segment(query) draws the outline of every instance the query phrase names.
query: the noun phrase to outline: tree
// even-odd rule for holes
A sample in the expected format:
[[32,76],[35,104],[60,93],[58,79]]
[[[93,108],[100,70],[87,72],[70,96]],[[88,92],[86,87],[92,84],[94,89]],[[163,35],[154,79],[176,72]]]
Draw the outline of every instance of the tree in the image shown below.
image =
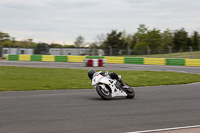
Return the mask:
[[12,46],[13,43],[12,43],[10,35],[7,33],[0,32],[0,43],[1,47],[7,47]]
[[47,43],[38,43],[36,46],[34,53],[37,54],[47,54],[48,50],[48,48],[49,48]]
[[130,48],[133,49],[137,42],[137,38],[135,33],[134,35],[131,36],[131,39]]
[[160,51],[161,46],[162,38],[160,30],[153,28],[155,29],[149,30],[148,29],[144,24],[141,24],[138,29],[137,33],[136,34],[137,40],[137,44],[136,42],[133,52],[134,50],[134,53],[140,54],[145,53],[146,50],[147,52],[147,47],[148,47],[153,51],[151,52],[157,53],[161,52]]
[[62,46],[59,44],[52,43],[48,46],[51,48],[60,48]]
[[112,46],[110,47],[114,48],[122,48],[124,43],[124,40],[122,38],[122,32],[117,32],[117,30],[112,30],[111,33],[108,33],[107,36],[106,40],[104,42],[104,47]]
[[147,53],[147,48],[148,44],[145,42],[137,42],[135,45],[133,50],[131,51],[135,54],[137,54],[142,55]]
[[169,45],[172,49],[174,47],[173,38],[173,33],[168,29],[167,29],[161,34],[162,38],[161,45],[162,49],[165,49],[163,50],[168,51],[168,47]]
[[121,53],[122,51],[123,46],[124,48],[124,39],[122,37],[122,32],[118,32],[117,30],[112,30],[111,33],[108,33],[106,38],[104,42],[101,46],[103,49],[104,47],[104,50],[106,54],[110,53],[109,49],[112,50],[112,54],[115,55],[117,55]]
[[162,38],[160,30],[154,28],[153,30],[149,30],[147,33],[147,43],[150,48],[150,49],[154,50],[155,54],[156,53],[160,50],[161,46]]
[[183,27],[182,29],[176,30],[174,33],[174,49],[181,51],[185,51],[183,50],[188,49],[187,40],[188,34]]
[[136,35],[134,34],[135,35],[127,34],[126,31],[123,31],[121,37],[121,38],[123,41],[123,48],[125,48],[129,47],[129,48],[133,49],[135,44],[136,44]]
[[96,36],[95,42],[92,43],[93,46],[95,44],[97,47],[103,45],[103,44],[106,39],[105,40],[105,35],[103,34],[99,34],[101,35]]
[[4,42],[5,41],[9,41],[10,39],[10,35],[7,33],[0,32],[0,43]]
[[74,43],[76,47],[82,47],[86,44],[85,43],[84,40],[85,42],[84,36],[83,38],[80,34],[76,39]]
[[137,40],[137,42],[146,42],[147,40],[147,35],[148,29],[144,24],[140,24],[138,28],[137,27],[138,30],[136,34]]
[[134,49],[131,51],[135,54],[145,54],[145,53],[147,50],[147,46],[148,46],[147,42],[148,38],[147,35],[148,29],[144,24],[140,24],[138,28],[137,28],[138,30],[135,35],[136,40],[136,44],[134,45]]
[[186,44],[187,42],[187,46],[192,46],[192,41],[191,37],[187,37]]
[[64,45],[63,48],[75,48],[75,45]]
[[194,50],[198,50],[200,43],[200,36],[197,31],[194,31],[192,38],[191,36],[192,40],[192,46]]

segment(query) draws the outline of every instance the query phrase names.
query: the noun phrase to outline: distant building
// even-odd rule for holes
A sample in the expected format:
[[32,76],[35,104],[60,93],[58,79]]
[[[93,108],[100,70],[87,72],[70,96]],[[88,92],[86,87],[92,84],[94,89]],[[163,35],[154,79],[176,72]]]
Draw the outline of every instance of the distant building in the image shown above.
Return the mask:
[[88,48],[50,48],[49,50],[49,54],[52,55],[83,55],[87,54],[88,50]]
[[33,55],[34,53],[34,49],[32,48],[11,48],[5,47],[7,48],[2,48],[2,57],[5,57],[7,53],[8,54],[15,54],[13,55],[20,54]]
[[50,48],[49,50],[49,54],[52,55],[97,55],[102,56],[104,55],[104,51],[102,49],[98,49],[82,48]]

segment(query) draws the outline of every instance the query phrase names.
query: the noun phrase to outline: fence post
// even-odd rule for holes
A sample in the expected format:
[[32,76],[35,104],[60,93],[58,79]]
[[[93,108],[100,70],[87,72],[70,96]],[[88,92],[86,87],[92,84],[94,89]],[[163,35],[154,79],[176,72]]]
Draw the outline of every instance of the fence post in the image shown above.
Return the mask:
[[19,52],[19,46],[17,46],[17,50],[16,53],[18,56]]
[[112,47],[110,46],[108,46],[110,50],[110,56],[112,56]]
[[0,45],[0,57],[3,57],[3,47],[4,46]]
[[45,52],[46,56],[49,52],[49,48],[48,45],[45,45],[46,50]]
[[129,56],[130,54],[130,47],[128,45],[127,48],[128,52],[127,52]]
[[171,55],[172,51],[171,46],[168,46],[169,50],[169,58],[171,58]]
[[9,46],[9,54],[11,54],[11,46]]
[[93,55],[96,56],[96,47],[93,47]]
[[147,47],[147,53],[148,57],[150,57],[151,51],[150,47],[149,46],[145,46]]
[[193,51],[192,46],[189,46],[190,52],[190,57],[192,60],[193,56]]
[[63,55],[63,46],[61,44],[60,51],[60,55]]

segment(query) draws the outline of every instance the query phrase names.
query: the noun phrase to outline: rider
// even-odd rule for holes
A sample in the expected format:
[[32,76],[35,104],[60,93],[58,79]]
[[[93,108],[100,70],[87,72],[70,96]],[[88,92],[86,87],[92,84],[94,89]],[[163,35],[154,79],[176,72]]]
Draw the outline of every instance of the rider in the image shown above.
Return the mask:
[[[118,81],[119,81],[119,82],[122,86],[123,88],[125,85],[125,83],[120,79],[122,78],[119,78],[117,74],[114,72],[112,72],[108,74],[110,77],[110,78],[115,79]],[[97,72],[94,70],[89,70],[88,72],[88,76],[92,81],[93,77],[93,75]],[[108,75],[105,73],[108,73],[108,70],[107,72],[102,72],[98,74],[104,75]]]

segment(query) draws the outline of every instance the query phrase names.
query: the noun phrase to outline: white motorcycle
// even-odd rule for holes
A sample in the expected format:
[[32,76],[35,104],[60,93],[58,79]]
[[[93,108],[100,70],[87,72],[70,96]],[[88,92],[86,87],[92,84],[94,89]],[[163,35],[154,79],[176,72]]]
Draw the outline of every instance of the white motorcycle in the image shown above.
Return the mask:
[[[133,99],[135,95],[135,92],[128,84],[124,84],[126,85],[122,87],[120,83],[115,79],[111,79],[108,75],[108,71],[107,73],[106,71],[104,75],[99,74],[102,72],[100,71],[101,72],[96,73],[93,75],[92,84],[96,89],[97,92],[100,97],[106,100],[109,100],[113,98],[114,97],[126,97],[128,99]],[[122,76],[118,75],[119,78],[122,78],[120,77]]]

